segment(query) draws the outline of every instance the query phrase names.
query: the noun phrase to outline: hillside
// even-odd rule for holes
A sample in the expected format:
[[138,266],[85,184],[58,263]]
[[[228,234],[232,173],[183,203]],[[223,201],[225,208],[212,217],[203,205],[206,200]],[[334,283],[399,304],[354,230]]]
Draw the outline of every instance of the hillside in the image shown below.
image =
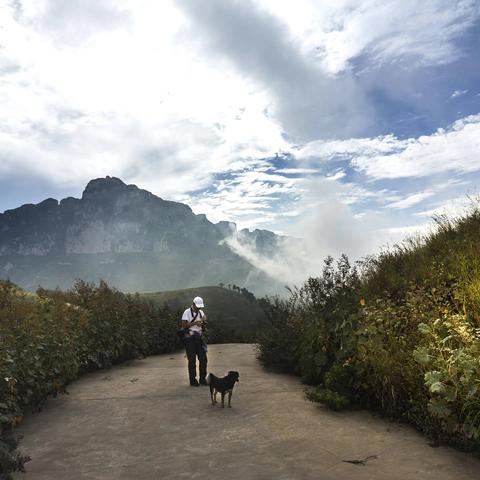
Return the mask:
[[142,297],[153,302],[158,305],[168,304],[171,309],[180,313],[191,305],[194,296],[201,296],[204,300],[205,306],[204,310],[208,317],[209,325],[209,334],[211,342],[253,341],[259,328],[263,327],[265,323],[265,315],[258,301],[254,299],[250,299],[236,291],[216,286],[201,287],[189,289],[142,293]]
[[107,177],[93,180],[88,183],[80,199],[69,197],[60,201],[50,198],[36,205],[28,204],[0,214],[0,278],[9,279],[25,289],[34,290],[39,287],[69,289],[77,278],[97,282],[102,278],[111,285],[125,292],[146,291],[185,288],[211,284],[234,283],[260,294],[275,292],[282,288],[277,282],[230,248],[225,240],[233,236],[261,258],[273,254],[285,237],[263,230],[237,230],[234,223],[226,222],[212,223],[203,215],[196,215],[188,205],[163,199],[133,185],[128,185],[117,178]]
[[301,289],[292,291],[291,299],[270,303],[268,317],[275,319],[260,338],[260,357],[265,365],[298,374],[305,382],[317,386],[309,394],[309,398],[339,410],[353,403],[411,423],[432,437],[436,444],[443,441],[480,452],[480,208],[476,204],[467,215],[456,218],[438,218],[434,229],[422,238],[416,238],[364,261],[360,272],[343,255],[336,264],[330,257],[319,277],[309,279]]

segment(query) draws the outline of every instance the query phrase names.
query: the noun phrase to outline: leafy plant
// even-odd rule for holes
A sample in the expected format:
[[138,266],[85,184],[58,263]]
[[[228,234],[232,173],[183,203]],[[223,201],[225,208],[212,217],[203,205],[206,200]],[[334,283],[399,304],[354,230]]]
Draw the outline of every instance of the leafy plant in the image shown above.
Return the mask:
[[[343,397],[355,404],[379,411],[391,417],[408,421],[437,440],[443,440],[466,448],[480,450],[480,236],[480,209],[475,205],[467,216],[452,219],[436,218],[437,228],[424,238],[416,237],[394,248],[359,262],[358,269],[352,268],[344,255],[335,263],[329,256],[319,277],[308,279],[301,288],[292,289],[288,300],[282,301],[283,309],[260,339],[260,360],[267,366],[274,366],[300,375],[304,382],[317,386],[307,398],[337,408]],[[266,308],[278,312],[276,305],[269,304]]]
[[350,406],[350,400],[346,397],[342,395],[337,392],[327,389],[318,387],[314,390],[307,391],[305,395],[308,400],[319,403],[323,404],[331,409],[335,411],[339,411],[344,410]]
[[15,471],[23,471],[27,458],[16,449],[17,442],[11,435],[13,430],[22,420],[25,413],[32,410],[40,410],[48,396],[66,392],[66,386],[83,372],[98,368],[108,368],[113,364],[151,354],[171,351],[176,348],[177,319],[167,307],[159,308],[135,295],[126,295],[111,288],[102,280],[99,285],[78,281],[70,292],[38,290],[36,296],[23,291],[10,282],[0,281],[0,469],[6,476]]

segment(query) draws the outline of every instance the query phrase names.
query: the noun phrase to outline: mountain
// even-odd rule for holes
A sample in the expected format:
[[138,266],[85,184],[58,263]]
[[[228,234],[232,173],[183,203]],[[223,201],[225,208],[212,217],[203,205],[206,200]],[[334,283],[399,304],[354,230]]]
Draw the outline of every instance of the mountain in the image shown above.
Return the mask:
[[195,215],[188,205],[162,199],[134,185],[127,185],[116,177],[107,177],[89,181],[80,199],[69,197],[60,201],[50,198],[36,204],[27,204],[0,214],[0,278],[8,278],[25,289],[34,290],[40,285],[46,288],[69,288],[77,278],[95,282],[101,278],[122,291],[136,291],[178,289],[198,286],[232,283],[249,289],[258,294],[271,293],[279,289],[281,285],[232,249],[226,239],[235,237],[240,244],[255,251],[257,255],[271,255],[285,238],[264,230],[237,230],[235,224],[230,222],[211,223],[203,214]]

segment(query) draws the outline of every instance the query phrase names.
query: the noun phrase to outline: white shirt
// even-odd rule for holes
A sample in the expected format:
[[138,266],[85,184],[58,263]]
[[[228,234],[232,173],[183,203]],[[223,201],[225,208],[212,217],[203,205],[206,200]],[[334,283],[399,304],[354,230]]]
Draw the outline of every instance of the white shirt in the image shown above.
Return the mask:
[[[193,317],[192,315],[192,309],[188,308],[184,312],[182,316],[182,320],[187,320],[185,321],[191,322],[197,313],[193,312]],[[189,327],[189,331],[191,335],[195,332],[200,333],[202,333],[202,329],[200,325],[196,325]],[[201,320],[205,316],[204,312],[200,309],[196,318],[196,320]]]

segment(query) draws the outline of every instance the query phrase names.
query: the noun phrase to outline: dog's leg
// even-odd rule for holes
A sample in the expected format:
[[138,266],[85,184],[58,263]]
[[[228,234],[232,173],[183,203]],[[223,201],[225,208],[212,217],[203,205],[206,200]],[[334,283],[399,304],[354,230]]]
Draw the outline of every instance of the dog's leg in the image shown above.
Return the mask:
[[210,391],[212,406],[214,406],[215,405],[213,393],[213,389],[210,385]]
[[231,404],[232,390],[229,390],[228,395],[228,407],[231,408]]
[[225,392],[221,392],[221,398],[222,404],[221,402],[221,407],[224,408],[224,402],[225,396]]
[[217,404],[216,395],[217,397],[217,392],[218,391],[214,390],[214,404]]

